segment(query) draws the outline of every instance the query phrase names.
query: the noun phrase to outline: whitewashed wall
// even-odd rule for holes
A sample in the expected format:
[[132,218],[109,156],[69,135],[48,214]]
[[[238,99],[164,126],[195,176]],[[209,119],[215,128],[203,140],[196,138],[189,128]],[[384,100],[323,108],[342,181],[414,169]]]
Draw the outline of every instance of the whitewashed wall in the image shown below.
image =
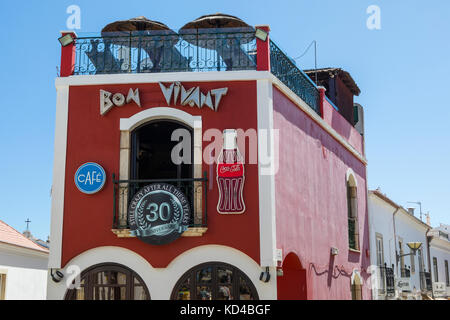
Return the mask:
[[[430,245],[431,268],[432,270],[432,281],[435,282],[435,273],[433,265],[433,258],[436,257],[438,266],[438,282],[446,282],[445,267],[445,260],[447,260],[450,268],[450,242],[446,240],[442,239],[438,237],[434,237]],[[447,296],[450,296],[450,286],[447,286]]]
[[1,244],[0,247],[0,273],[6,274],[5,300],[46,300],[47,277],[48,259],[48,254],[43,253],[28,249]]
[[[394,266],[394,273],[396,278],[400,278],[401,273],[400,268],[400,263],[396,264],[396,250],[399,251],[398,243],[400,239],[402,240],[404,253],[410,253],[409,249],[406,244],[408,242],[422,242],[423,262],[424,269],[428,271],[426,243],[426,236],[427,226],[411,215],[401,207],[396,211],[398,207],[382,199],[370,191],[368,204],[370,229],[370,256],[372,265],[377,265],[376,234],[382,234],[383,242],[384,262],[390,267]],[[418,254],[413,257],[415,265],[415,272],[411,272],[411,276],[410,281],[412,290],[415,287],[417,291],[420,291],[420,272],[419,267]],[[374,288],[373,293],[373,299],[386,299],[385,295],[380,295]],[[407,266],[411,266],[411,256],[405,256],[404,261]],[[394,231],[394,220],[395,218],[395,234]],[[394,212],[396,213],[394,218]]]

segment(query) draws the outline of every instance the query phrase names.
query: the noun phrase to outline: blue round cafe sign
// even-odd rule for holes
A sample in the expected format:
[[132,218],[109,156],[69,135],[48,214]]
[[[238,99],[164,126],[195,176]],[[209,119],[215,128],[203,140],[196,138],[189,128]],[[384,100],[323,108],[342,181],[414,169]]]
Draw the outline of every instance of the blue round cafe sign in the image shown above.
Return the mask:
[[75,184],[80,191],[86,194],[92,194],[97,192],[101,190],[105,184],[106,178],[105,170],[98,164],[93,162],[89,162],[84,164],[79,167],[75,174]]

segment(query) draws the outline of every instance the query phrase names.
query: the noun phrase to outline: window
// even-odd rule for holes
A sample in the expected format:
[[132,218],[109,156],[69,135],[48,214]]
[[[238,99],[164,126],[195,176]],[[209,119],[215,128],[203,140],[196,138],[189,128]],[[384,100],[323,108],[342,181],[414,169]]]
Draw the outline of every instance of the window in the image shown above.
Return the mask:
[[380,233],[376,233],[376,252],[377,266],[380,270],[378,282],[379,282],[379,289],[380,293],[384,293],[385,285],[385,281],[384,283],[385,277],[385,271],[384,258],[383,237]]
[[361,280],[358,274],[355,273],[351,285],[351,290],[352,300],[362,300],[362,289]]
[[435,257],[433,257],[433,264],[434,280],[435,282],[439,282],[438,271],[438,267],[437,258]]
[[0,300],[5,300],[6,296],[6,274],[0,274]]
[[239,269],[228,264],[217,262],[200,264],[186,272],[180,279],[175,286],[171,298],[173,300],[257,300],[259,299],[255,288],[250,279]]
[[170,108],[155,107],[141,111],[129,118],[120,118],[120,159],[118,179],[115,180],[113,232],[121,236],[120,230],[129,228],[128,221],[128,206],[132,196],[137,192],[139,188],[157,181],[172,184],[181,190],[188,199],[191,207],[191,219],[190,226],[201,227],[206,230],[206,206],[205,192],[206,184],[206,173],[202,172],[202,121],[200,116],[193,116],[181,110]]
[[445,272],[446,282],[446,286],[450,286],[449,272],[448,261],[449,260],[445,260]]
[[353,175],[351,174],[347,180],[347,197],[348,219],[348,230],[349,244],[349,248],[355,250],[359,250],[359,232],[358,217],[357,210],[358,212],[357,197],[357,192],[356,181]]
[[[131,180],[135,179],[139,180],[146,179],[174,179],[193,178],[192,129],[179,122],[170,120],[158,120],[156,121],[148,122],[134,130],[131,135]],[[172,134],[178,130],[181,132],[185,131],[187,137],[191,141],[187,141],[189,148],[175,155],[181,156],[181,159],[174,159],[172,156],[172,151],[179,141],[172,141]],[[174,163],[175,160],[179,160],[178,163]],[[185,158],[187,163],[182,162]],[[183,154],[184,151],[189,154]]]
[[92,267],[82,272],[80,280],[80,287],[68,290],[65,299],[68,300],[149,300],[150,298],[148,290],[145,284],[139,276],[129,268],[116,264],[100,264]]

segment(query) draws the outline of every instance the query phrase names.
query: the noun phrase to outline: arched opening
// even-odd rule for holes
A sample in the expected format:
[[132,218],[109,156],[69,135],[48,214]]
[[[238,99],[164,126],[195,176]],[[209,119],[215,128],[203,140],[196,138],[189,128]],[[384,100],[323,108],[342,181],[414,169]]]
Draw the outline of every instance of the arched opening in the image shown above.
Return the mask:
[[184,274],[176,284],[172,292],[171,299],[174,300],[258,300],[259,298],[256,290],[250,279],[239,269],[231,265],[220,262],[210,262],[198,265],[192,268]]
[[150,300],[149,292],[144,282],[139,275],[132,270],[122,265],[114,263],[105,263],[92,266],[81,273],[80,280],[80,286],[77,288],[69,289],[66,293],[65,300]]
[[163,120],[155,120],[144,123],[131,132],[131,147],[130,176],[131,180],[138,180],[143,182],[134,183],[130,185],[130,193],[129,198],[130,200],[139,189],[149,184],[149,180],[163,182],[175,185],[178,188],[185,194],[192,206],[194,198],[194,182],[181,180],[194,178],[193,153],[193,129],[179,121],[165,119]]
[[[133,130],[131,136],[131,179],[135,180],[156,179],[175,179],[192,178],[193,174],[192,129],[184,124],[174,120],[155,120],[146,123]],[[181,148],[173,150],[180,143]]]
[[277,277],[277,284],[278,300],[307,300],[307,287],[306,270],[302,266],[300,260],[296,254],[291,252],[285,258],[282,265],[283,275]]
[[351,280],[351,288],[352,300],[362,300],[362,282],[360,277],[358,273],[354,272],[354,273]]
[[357,183],[353,173],[351,172],[347,174],[346,189],[347,198],[348,220],[348,238],[349,248],[355,250],[360,250],[359,241],[359,235],[358,212],[357,184]]

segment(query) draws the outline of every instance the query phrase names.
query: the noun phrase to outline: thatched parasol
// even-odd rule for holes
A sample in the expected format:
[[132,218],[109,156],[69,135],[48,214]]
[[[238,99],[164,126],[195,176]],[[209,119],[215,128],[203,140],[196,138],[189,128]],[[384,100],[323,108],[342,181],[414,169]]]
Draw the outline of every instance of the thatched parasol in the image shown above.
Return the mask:
[[106,34],[110,34],[112,32],[127,32],[127,33],[135,31],[139,31],[162,30],[171,30],[168,26],[160,22],[156,21],[150,20],[143,16],[138,17],[127,20],[122,20],[113,22],[105,26],[101,31],[102,35]]
[[125,47],[138,49],[137,67],[140,71],[141,56],[140,49],[145,50],[152,61],[154,71],[159,71],[160,65],[163,61],[163,55],[169,57],[170,55],[175,56],[182,62],[183,58],[179,56],[178,51],[173,47],[179,40],[179,36],[165,24],[157,21],[150,20],[143,16],[132,18],[133,19],[115,21],[107,25],[102,29],[101,33],[104,40],[105,44],[109,43],[120,47],[121,49]]
[[246,28],[251,27],[242,20],[234,16],[220,13],[215,13],[217,14],[204,15],[184,25],[180,30],[192,29],[215,28]]
[[[241,49],[240,45],[252,41],[254,37],[245,37],[243,33],[254,29],[242,20],[235,16],[219,13],[216,14],[204,15],[184,25],[179,31],[180,36],[186,41],[196,46],[216,51],[217,59],[221,56],[226,65],[226,70],[231,70],[233,66],[233,61],[239,64],[239,61],[245,59],[247,63],[252,63]],[[219,34],[216,29],[221,29]],[[220,69],[219,63],[216,69]]]

